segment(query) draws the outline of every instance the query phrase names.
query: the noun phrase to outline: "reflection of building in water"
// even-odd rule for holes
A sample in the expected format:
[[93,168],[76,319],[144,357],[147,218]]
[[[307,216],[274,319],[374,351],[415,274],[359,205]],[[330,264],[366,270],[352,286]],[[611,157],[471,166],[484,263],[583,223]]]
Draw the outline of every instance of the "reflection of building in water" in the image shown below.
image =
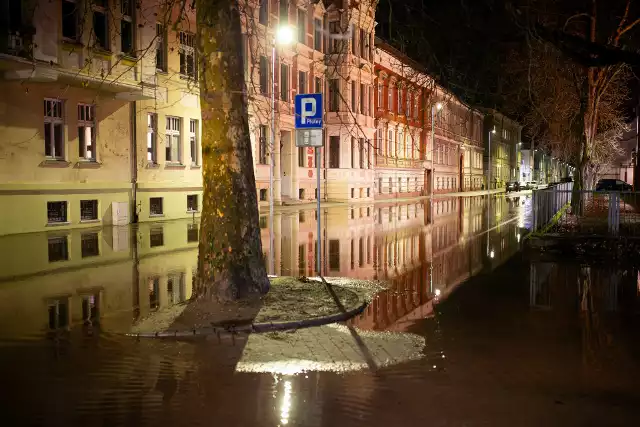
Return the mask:
[[[389,289],[378,294],[362,315],[352,321],[362,329],[404,329],[403,324],[430,316],[433,310],[433,297],[437,295],[442,298],[457,286],[481,270],[484,266],[486,241],[484,208],[486,204],[486,197],[463,198],[437,199],[433,201],[433,221],[430,225],[427,220],[431,207],[428,203],[417,208],[423,214],[410,214],[408,219],[394,227],[385,228],[391,211],[393,220],[397,206],[380,207],[376,224],[376,254],[378,278],[387,281],[390,285]],[[506,244],[504,250],[499,253],[494,262],[503,262],[519,248],[516,237],[517,223],[500,225],[493,237]],[[502,206],[499,211],[507,211]],[[503,199],[496,203],[505,203]],[[400,218],[406,217],[400,213]]]
[[185,221],[170,221],[161,223],[141,224],[135,229],[128,226],[84,230],[78,229],[0,237],[0,313],[0,336],[23,336],[57,330],[67,330],[74,326],[99,324],[108,330],[126,330],[131,324],[131,320],[191,297],[192,278],[197,266],[197,224]]

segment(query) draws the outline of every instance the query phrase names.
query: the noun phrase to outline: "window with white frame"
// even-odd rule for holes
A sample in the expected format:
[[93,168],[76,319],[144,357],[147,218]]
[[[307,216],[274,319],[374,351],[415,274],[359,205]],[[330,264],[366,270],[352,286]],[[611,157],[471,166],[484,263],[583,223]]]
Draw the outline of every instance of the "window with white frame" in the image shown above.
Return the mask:
[[197,79],[197,69],[195,45],[195,34],[188,32],[181,31],[179,34],[179,43],[180,71],[180,75],[193,79]]
[[392,87],[390,83],[387,87],[387,108],[389,112],[392,112],[393,110],[393,96]]
[[383,98],[382,94],[383,90],[383,87],[381,83],[378,83],[377,86],[377,102],[379,110],[381,107],[382,109],[383,103]]
[[398,114],[402,114],[402,93],[402,89],[399,85],[397,88],[397,110]]
[[191,119],[190,122],[189,134],[190,146],[190,151],[191,163],[193,167],[199,165],[199,158],[198,135],[198,120]]
[[405,113],[409,118],[411,115],[411,104],[412,106],[411,100],[413,97],[413,93],[408,92],[405,98],[406,105],[405,108]]
[[417,119],[418,117],[419,99],[419,95],[417,93],[414,97],[414,106],[413,115],[414,119]]
[[86,104],[78,104],[78,128],[79,150],[79,158],[89,161],[96,161],[95,125],[94,106]]
[[63,109],[63,101],[56,99],[44,99],[44,131],[45,153],[46,157],[58,160],[62,160],[65,158],[64,147],[64,132]]
[[147,161],[152,164],[158,164],[157,157],[157,114],[153,113],[149,113],[147,116],[148,125],[147,136]]
[[395,151],[396,151],[394,143],[394,130],[389,129],[388,134],[388,156],[390,157],[395,156]]
[[181,137],[180,133],[181,123],[181,119],[177,117],[166,117],[166,133],[165,131],[166,156],[165,160],[169,163],[180,163],[180,147]]

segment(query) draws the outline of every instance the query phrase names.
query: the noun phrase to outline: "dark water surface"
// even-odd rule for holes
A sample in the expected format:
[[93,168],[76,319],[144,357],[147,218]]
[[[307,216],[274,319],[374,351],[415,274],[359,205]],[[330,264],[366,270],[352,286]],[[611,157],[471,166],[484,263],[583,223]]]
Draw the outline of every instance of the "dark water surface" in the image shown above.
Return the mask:
[[[640,425],[639,270],[611,270],[580,265],[546,263],[525,258],[519,250],[530,215],[527,198],[494,198],[488,211],[486,198],[440,199],[433,207],[428,203],[360,205],[330,209],[323,218],[323,272],[327,276],[384,280],[389,283],[362,315],[343,326],[317,328],[289,333],[186,340],[137,340],[121,335],[146,319],[174,309],[191,296],[191,280],[196,263],[197,224],[178,221],[121,229],[105,229],[0,237],[0,370],[3,425],[172,426],[445,426]],[[279,214],[275,219],[277,274],[314,275],[316,212],[292,209]],[[269,256],[268,230],[264,229],[265,253]]]

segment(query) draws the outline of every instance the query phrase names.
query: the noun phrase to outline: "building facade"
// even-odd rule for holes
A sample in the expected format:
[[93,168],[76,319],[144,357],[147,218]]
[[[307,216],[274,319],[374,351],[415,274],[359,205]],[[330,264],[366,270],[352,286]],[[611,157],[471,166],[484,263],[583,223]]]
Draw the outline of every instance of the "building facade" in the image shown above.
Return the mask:
[[376,113],[376,198],[416,196],[474,190],[482,188],[482,129],[484,116],[481,112],[473,109],[435,83],[433,79],[421,70],[421,66],[378,38],[376,44],[376,94],[374,102]]
[[[494,110],[487,110],[485,118],[483,135],[484,147],[485,188],[504,188],[507,182],[519,180],[521,176],[521,165],[522,161],[521,148],[522,150],[521,138],[522,126],[515,121]],[[486,182],[490,175],[491,182]]]
[[[200,136],[201,122],[198,86],[199,65],[195,39],[195,11],[190,7],[164,10],[156,0],[142,0],[143,8],[127,0],[92,0],[86,9],[69,0],[23,2],[11,0],[2,4],[9,35],[0,41],[0,87],[5,95],[0,101],[0,130],[4,138],[0,146],[0,235],[27,232],[198,217],[202,201],[202,185]],[[246,91],[249,103],[249,121],[259,204],[268,205],[271,154],[273,158],[274,203],[315,200],[371,202],[376,198],[425,195],[481,188],[482,116],[439,87],[409,59],[382,42],[375,44],[375,1],[317,0],[248,0],[242,16]],[[311,92],[324,94],[324,123],[319,190],[313,149],[295,146],[294,95]],[[286,45],[276,42],[277,30],[287,26],[296,40]],[[437,101],[444,105],[432,127],[429,113]],[[275,96],[275,108],[271,108],[271,94]]]

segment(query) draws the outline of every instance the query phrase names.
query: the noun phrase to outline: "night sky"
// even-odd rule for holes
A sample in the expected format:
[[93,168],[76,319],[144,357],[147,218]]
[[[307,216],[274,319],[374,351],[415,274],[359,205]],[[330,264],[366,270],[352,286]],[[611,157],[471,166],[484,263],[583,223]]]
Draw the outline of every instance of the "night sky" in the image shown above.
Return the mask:
[[[551,5],[557,13],[558,21],[564,22],[565,17],[588,9],[589,0],[516,0],[512,2],[501,0],[451,0],[447,1],[423,0],[380,0],[376,15],[378,23],[376,34],[422,64],[441,84],[472,105],[501,109],[514,109],[513,100],[509,98],[509,82],[513,83],[513,74],[510,68],[513,63],[512,52],[526,49],[526,35],[529,28],[507,5],[511,3],[521,6],[535,4],[540,7],[545,4]],[[600,0],[599,5],[599,25],[607,25],[607,21],[617,22],[625,4],[623,0]],[[630,116],[640,93],[640,85],[637,78],[633,78],[629,83],[632,92],[628,110]],[[629,43],[640,47],[640,25]],[[630,14],[634,19],[640,16],[640,5],[637,10],[632,10]],[[554,19],[545,9],[545,19]],[[640,75],[640,70],[636,70],[636,75]],[[626,45],[627,50],[634,47]]]

